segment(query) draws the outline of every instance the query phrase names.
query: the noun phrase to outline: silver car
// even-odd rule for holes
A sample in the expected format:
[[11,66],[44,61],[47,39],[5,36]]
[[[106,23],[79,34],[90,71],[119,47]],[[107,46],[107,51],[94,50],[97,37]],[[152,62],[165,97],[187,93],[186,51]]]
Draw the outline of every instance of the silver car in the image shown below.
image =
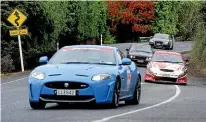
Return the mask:
[[173,46],[174,40],[174,36],[172,35],[160,33],[156,33],[149,41],[149,45],[154,48],[159,48],[164,49],[162,48],[172,50],[174,45]]

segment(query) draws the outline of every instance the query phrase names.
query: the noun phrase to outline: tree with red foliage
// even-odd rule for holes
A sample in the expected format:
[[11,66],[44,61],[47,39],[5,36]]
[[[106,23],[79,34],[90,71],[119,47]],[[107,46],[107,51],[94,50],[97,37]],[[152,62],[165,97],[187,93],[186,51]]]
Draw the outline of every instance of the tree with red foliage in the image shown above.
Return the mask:
[[109,28],[112,33],[115,34],[117,30],[117,25],[119,24],[123,24],[132,25],[132,28],[131,28],[133,32],[140,32],[143,34],[147,33],[148,29],[149,31],[151,27],[151,22],[154,18],[154,6],[155,2],[147,1],[107,1],[108,11],[108,18],[110,23]]

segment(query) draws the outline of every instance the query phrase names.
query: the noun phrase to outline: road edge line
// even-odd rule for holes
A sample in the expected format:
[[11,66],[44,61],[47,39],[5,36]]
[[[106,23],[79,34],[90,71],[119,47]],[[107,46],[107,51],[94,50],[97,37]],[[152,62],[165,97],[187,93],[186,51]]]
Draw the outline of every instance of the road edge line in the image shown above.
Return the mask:
[[28,78],[30,76],[27,76],[16,80],[10,81],[3,83],[0,84],[1,85],[3,85],[15,82],[21,80]]
[[167,103],[169,103],[178,97],[181,92],[180,88],[176,85],[175,86],[176,90],[175,95],[174,95],[168,99],[162,102],[158,103],[154,105],[139,109],[134,110],[129,112],[127,112],[120,114],[107,117],[104,118],[99,120],[91,121],[94,122],[104,122],[109,120],[115,118],[122,116],[128,115],[134,113],[145,110],[157,107]]

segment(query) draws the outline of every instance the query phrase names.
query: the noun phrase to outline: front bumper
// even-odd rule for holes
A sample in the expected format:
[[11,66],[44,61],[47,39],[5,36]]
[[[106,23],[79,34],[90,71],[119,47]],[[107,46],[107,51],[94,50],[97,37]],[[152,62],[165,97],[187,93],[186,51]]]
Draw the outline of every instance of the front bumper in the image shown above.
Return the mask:
[[47,102],[55,102],[53,103],[60,102],[81,103],[93,102],[94,101],[97,103],[111,103],[112,101],[113,91],[115,82],[116,81],[112,79],[103,81],[101,82],[94,81],[80,80],[76,81],[72,80],[74,82],[81,83],[79,82],[88,84],[88,88],[79,89],[75,89],[77,92],[76,96],[58,96],[55,94],[55,90],[57,90],[60,88],[50,88],[44,84],[49,83],[51,83],[55,81],[62,82],[68,82],[69,84],[69,81],[58,79],[43,81],[32,78],[30,78],[29,81],[29,100],[32,102],[37,102],[40,100]]
[[154,82],[169,83],[182,84],[186,84],[187,82],[187,76],[186,75],[182,77],[174,78],[170,77],[166,77],[156,76],[152,74],[147,71],[145,73],[145,78],[144,76],[146,82],[147,81]]
[[149,61],[148,62],[147,57],[143,57],[135,56],[134,57],[130,58],[132,57],[128,57],[134,62],[136,63],[134,64],[137,64],[139,66],[146,66],[147,65]]
[[153,45],[153,47],[158,48],[164,48],[169,47],[169,43],[166,43],[166,44],[160,41],[155,41]]
[[149,61],[143,60],[141,62],[137,59],[130,59],[134,62],[135,62],[136,65],[141,66],[147,66],[148,62]]

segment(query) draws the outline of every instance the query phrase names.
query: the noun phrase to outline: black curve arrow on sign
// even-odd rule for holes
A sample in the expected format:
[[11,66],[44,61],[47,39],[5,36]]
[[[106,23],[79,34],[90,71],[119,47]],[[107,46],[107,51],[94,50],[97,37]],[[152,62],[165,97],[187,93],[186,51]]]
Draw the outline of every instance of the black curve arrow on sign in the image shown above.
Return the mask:
[[19,26],[18,20],[20,19],[19,13],[17,11],[13,14],[17,17],[15,20],[16,25]]

